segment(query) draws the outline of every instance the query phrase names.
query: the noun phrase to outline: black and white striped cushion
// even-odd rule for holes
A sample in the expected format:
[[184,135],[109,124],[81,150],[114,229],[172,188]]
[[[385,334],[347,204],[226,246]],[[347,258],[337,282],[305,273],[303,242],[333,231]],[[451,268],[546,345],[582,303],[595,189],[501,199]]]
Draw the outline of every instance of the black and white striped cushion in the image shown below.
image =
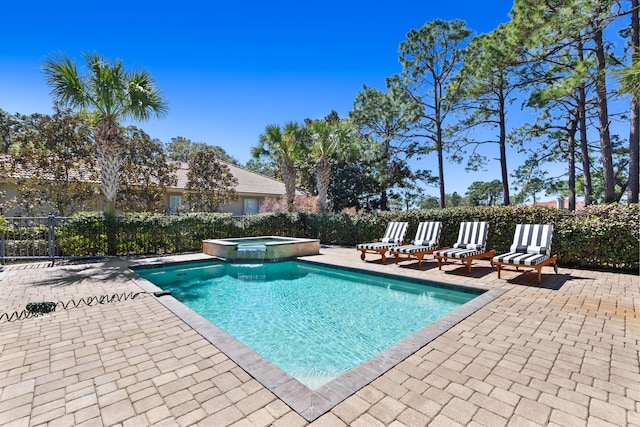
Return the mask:
[[434,256],[437,256],[449,258],[456,258],[461,259],[473,256],[484,252],[484,250],[479,250],[459,248],[452,248],[450,249],[441,250],[434,252]]
[[356,246],[357,249],[376,250],[399,245],[403,242],[408,224],[407,222],[390,222],[388,225],[384,235],[380,242],[363,243]]
[[493,260],[495,262],[509,264],[527,265],[534,266],[539,264],[549,259],[549,255],[543,254],[536,254],[516,252],[510,252],[494,257]]
[[389,243],[373,242],[375,243],[370,243],[358,244],[357,247],[359,249],[376,250],[385,248],[389,248],[394,246],[398,244],[394,243]]
[[418,246],[422,245],[425,246],[434,246],[438,244],[440,235],[441,234],[442,224],[441,222],[420,222],[417,229],[415,238],[411,243]]
[[553,225],[529,224],[518,224],[515,231],[513,243],[510,248],[510,252],[515,253],[524,253],[531,254],[550,255],[551,240],[552,240]]
[[514,239],[509,252],[494,257],[492,261],[507,264],[535,266],[549,259],[551,251],[550,250],[552,238],[553,225],[529,224],[517,224],[514,235]]
[[409,245],[396,247],[391,250],[394,252],[409,254],[413,254],[427,251],[435,249],[437,246],[437,244],[427,246],[425,245]]
[[457,249],[463,249],[479,251],[483,251],[485,250],[489,224],[488,222],[461,222],[457,242],[452,246]]
[[384,235],[380,240],[381,243],[401,244],[404,238],[408,224],[407,222],[390,222],[388,225]]

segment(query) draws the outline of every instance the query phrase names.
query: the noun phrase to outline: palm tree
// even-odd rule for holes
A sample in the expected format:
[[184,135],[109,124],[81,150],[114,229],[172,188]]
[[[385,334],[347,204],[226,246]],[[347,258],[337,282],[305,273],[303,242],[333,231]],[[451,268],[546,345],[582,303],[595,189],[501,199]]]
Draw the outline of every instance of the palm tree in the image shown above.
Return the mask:
[[285,124],[284,128],[274,124],[266,126],[264,132],[259,137],[259,144],[252,148],[252,156],[257,159],[263,156],[271,157],[278,163],[282,180],[284,181],[285,187],[288,211],[291,212],[295,211],[295,198],[296,178],[297,172],[295,164],[299,152],[298,148],[300,136],[300,125],[296,122],[291,121]]
[[318,201],[321,213],[328,212],[328,207],[327,195],[331,174],[331,164],[330,160],[333,155],[340,152],[341,148],[346,144],[354,133],[354,128],[350,121],[346,119],[332,121],[326,119],[322,120],[315,120],[310,123],[308,130],[310,134],[312,155],[316,161],[316,186],[318,193]]
[[98,155],[98,162],[101,172],[101,189],[106,199],[105,212],[109,214],[115,214],[115,201],[117,196],[119,171],[124,158],[125,138],[124,131],[119,122],[128,119],[143,121],[149,120],[152,116],[161,117],[165,115],[168,109],[161,93],[155,87],[154,80],[148,72],[143,70],[130,71],[123,67],[121,60],[109,61],[95,52],[83,54],[89,72],[83,75],[79,73],[75,62],[66,55],[58,55],[46,60],[43,67],[47,84],[52,87],[51,93],[54,99],[64,105],[82,112],[92,127]]

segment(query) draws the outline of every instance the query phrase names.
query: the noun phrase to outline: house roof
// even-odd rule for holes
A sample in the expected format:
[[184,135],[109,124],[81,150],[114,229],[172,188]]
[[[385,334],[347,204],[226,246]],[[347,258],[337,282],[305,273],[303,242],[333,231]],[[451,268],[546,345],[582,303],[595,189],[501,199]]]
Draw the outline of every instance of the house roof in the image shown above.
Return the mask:
[[[246,169],[236,165],[221,161],[224,164],[229,167],[230,171],[239,183],[235,186],[235,191],[240,194],[255,194],[273,196],[280,196],[286,193],[285,186],[283,182],[267,176]],[[179,190],[185,189],[188,180],[187,176],[189,169],[188,163],[184,162],[170,162],[179,166],[175,173],[177,180],[176,185],[171,187],[172,189]],[[70,171],[73,178],[88,182],[97,182],[95,174],[88,170]],[[10,172],[8,177],[16,180],[32,178],[33,174],[33,170],[23,169],[18,166],[18,168]],[[7,155],[0,155],[0,164],[10,162],[11,157]],[[45,175],[44,179],[53,179],[53,176],[49,176]],[[99,170],[96,165],[96,172]]]
[[[237,193],[252,193],[274,195],[282,195],[286,193],[285,186],[283,182],[261,174],[251,171],[230,163],[219,161],[229,167],[230,171],[238,181],[235,189]],[[180,167],[176,170],[177,184],[171,188],[180,189],[185,189],[188,180],[187,176],[189,169],[188,163],[184,162],[175,162]]]
[[[559,199],[541,202],[535,202],[532,206],[544,206],[564,210],[568,209],[569,203],[569,198]],[[583,209],[585,205],[584,201],[576,200],[576,204],[575,208],[576,210]]]
[[[24,168],[22,164],[18,163],[11,165],[11,155],[0,155],[0,170],[4,169],[7,174],[6,176],[2,176],[2,178],[9,178],[17,180],[25,180],[33,178],[35,175],[35,167],[29,168]],[[99,177],[97,174],[97,167],[95,170],[84,167],[77,169],[68,169],[69,179],[76,181],[97,183],[100,182]],[[46,170],[39,176],[45,180],[54,180],[56,176]]]

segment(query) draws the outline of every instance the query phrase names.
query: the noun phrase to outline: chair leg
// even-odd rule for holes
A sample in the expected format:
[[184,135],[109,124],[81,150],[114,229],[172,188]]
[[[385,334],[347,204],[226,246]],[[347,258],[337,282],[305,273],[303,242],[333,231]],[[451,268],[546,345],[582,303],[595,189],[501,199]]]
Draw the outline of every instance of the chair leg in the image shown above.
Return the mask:
[[361,254],[360,256],[361,260],[363,260],[364,262],[365,258],[365,251],[363,250],[361,250]]
[[502,278],[501,277],[501,268],[502,264],[500,263],[495,263],[496,269],[497,267],[498,279]]

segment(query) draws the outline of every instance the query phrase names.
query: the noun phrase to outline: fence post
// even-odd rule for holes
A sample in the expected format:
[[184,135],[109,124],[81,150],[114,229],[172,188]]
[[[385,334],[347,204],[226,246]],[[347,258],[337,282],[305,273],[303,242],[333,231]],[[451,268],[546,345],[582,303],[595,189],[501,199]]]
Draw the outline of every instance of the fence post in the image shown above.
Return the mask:
[[0,261],[3,266],[5,264],[6,250],[6,235],[8,231],[8,227],[7,226],[7,231],[3,232],[2,235],[0,239]]
[[[8,231],[8,220],[6,223],[7,226],[5,232],[3,232],[1,237],[0,238],[0,264],[4,265],[5,263],[6,251],[6,234]],[[3,208],[4,207],[0,205],[0,215],[4,215]]]
[[54,266],[55,258],[55,235],[54,231],[56,223],[56,218],[54,214],[50,214],[48,218],[48,252],[50,260]]

